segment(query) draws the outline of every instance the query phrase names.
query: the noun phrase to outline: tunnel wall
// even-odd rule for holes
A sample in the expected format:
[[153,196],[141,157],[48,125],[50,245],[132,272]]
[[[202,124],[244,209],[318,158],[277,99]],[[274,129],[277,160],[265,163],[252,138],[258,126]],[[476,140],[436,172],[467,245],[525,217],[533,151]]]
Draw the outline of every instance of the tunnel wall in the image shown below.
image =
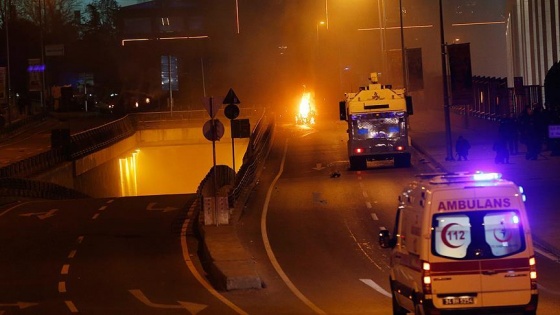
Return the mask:
[[[117,159],[124,154],[143,146],[151,146],[182,145],[208,143],[203,135],[201,127],[187,127],[182,128],[137,130],[133,135],[110,146],[77,159],[73,161],[65,162],[54,168],[31,177],[37,180],[53,183],[79,191],[93,197],[106,197],[121,196],[119,184],[119,163]],[[230,137],[226,139],[222,138],[223,141],[231,141]]]

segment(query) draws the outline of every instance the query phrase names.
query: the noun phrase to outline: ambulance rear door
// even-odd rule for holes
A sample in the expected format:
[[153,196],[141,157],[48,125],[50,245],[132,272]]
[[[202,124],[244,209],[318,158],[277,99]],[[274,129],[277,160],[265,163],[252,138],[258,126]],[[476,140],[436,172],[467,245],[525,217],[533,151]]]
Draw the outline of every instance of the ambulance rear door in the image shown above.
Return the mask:
[[531,297],[531,288],[528,245],[525,238],[524,225],[526,218],[520,198],[515,196],[515,191],[508,187],[499,187],[495,186],[464,189],[460,197],[454,196],[443,197],[433,204],[439,208],[432,218],[431,264],[432,290],[434,297],[434,305],[439,308],[455,308],[501,306],[527,304]]

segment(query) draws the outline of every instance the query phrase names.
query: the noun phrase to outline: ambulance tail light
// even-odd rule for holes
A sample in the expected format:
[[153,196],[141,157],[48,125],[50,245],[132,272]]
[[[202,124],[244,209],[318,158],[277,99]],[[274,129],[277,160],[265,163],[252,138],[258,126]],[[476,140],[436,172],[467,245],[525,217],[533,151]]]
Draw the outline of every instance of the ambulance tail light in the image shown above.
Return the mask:
[[530,257],[529,260],[530,275],[531,287],[532,290],[537,290],[537,278],[536,265],[536,261],[535,257]]
[[362,148],[356,148],[355,147],[354,152],[359,154],[364,153],[364,149]]
[[399,145],[397,146],[396,146],[393,148],[397,151],[403,151],[405,150],[405,146]]
[[422,261],[422,270],[421,274],[422,280],[423,290],[424,294],[431,294],[432,292],[431,278],[430,271],[430,264],[427,262]]

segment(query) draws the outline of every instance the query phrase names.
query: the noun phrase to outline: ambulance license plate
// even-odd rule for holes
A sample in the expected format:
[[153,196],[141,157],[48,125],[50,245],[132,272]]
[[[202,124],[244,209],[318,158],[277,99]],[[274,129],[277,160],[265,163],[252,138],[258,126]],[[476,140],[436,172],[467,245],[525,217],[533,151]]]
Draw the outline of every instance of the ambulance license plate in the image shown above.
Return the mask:
[[445,297],[447,298],[443,298],[443,305],[459,305],[470,304],[474,304],[474,298],[472,297]]

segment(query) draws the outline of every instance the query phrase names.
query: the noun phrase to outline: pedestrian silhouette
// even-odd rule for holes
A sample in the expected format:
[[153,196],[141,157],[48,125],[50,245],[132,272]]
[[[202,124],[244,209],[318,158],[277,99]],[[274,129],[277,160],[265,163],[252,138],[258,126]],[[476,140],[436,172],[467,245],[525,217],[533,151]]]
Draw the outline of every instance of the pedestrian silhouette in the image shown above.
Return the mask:
[[468,155],[469,151],[470,147],[471,147],[469,142],[462,136],[459,136],[456,142],[456,146],[455,148],[458,158],[460,162],[463,158],[466,162]]
[[493,150],[496,152],[495,161],[496,164],[509,164],[509,155],[508,144],[508,140],[507,138],[503,136],[499,136],[497,140],[495,142],[493,146]]
[[528,160],[537,160],[538,156],[541,152],[542,140],[542,118],[538,107],[534,108],[528,106],[525,110],[520,117],[521,130],[522,142],[526,145],[527,149],[525,157]]
[[511,114],[510,116],[502,120],[500,123],[498,132],[500,137],[504,137],[506,139],[509,149],[510,155],[514,155],[518,154],[518,137],[519,129],[517,120]]

